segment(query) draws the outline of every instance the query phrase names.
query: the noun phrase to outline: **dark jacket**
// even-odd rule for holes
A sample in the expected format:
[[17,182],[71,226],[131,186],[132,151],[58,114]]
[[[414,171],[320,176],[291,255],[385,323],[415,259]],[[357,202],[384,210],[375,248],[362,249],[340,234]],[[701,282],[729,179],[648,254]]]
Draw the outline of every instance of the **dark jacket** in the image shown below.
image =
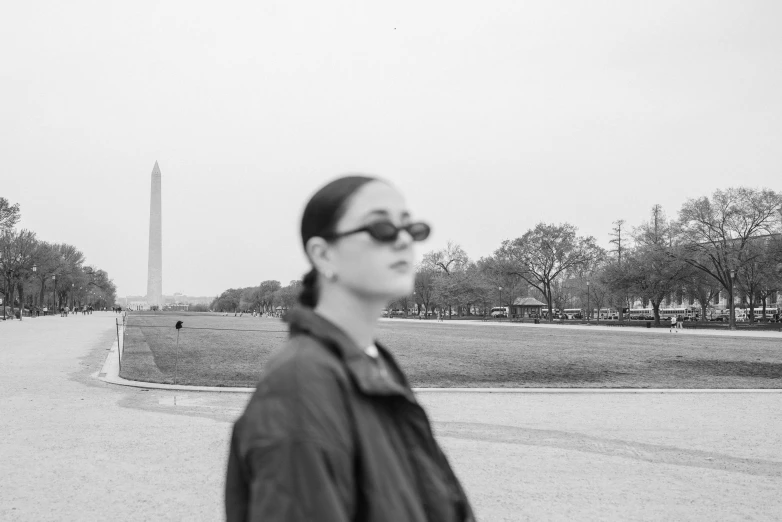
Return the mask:
[[366,354],[338,328],[309,309],[297,309],[289,312],[290,340],[268,360],[263,376],[244,413],[235,424],[231,441],[226,484],[226,512],[228,521],[290,522],[295,521],[342,522],[470,522],[474,520],[466,495],[434,437],[427,416],[416,400],[403,374],[388,351],[377,345],[384,364]]

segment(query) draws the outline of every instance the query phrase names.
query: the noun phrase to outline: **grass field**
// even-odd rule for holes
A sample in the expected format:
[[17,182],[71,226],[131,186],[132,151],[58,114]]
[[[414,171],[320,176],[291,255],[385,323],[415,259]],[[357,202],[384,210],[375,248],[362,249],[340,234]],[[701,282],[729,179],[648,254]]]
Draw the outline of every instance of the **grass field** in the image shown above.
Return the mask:
[[[555,327],[527,327],[515,325],[454,324],[425,321],[381,321],[378,339],[392,351],[414,387],[583,387],[608,388],[782,388],[782,339],[722,336],[640,332],[629,329],[610,331]],[[180,332],[177,377],[178,384],[218,386],[253,386],[261,374],[269,354],[287,339],[287,325],[276,319],[174,313],[153,315],[129,315],[121,375],[126,379],[166,383],[174,383],[177,334],[173,324],[182,319],[185,326]]]

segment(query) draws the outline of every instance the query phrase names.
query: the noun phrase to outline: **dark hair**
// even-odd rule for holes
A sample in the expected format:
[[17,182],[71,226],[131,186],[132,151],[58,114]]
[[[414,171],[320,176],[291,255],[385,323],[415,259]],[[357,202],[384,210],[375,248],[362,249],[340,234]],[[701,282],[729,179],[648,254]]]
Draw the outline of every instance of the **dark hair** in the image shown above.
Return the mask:
[[[337,224],[345,212],[347,202],[356,191],[367,183],[378,180],[377,178],[361,175],[349,175],[337,179],[324,186],[313,195],[306,206],[302,217],[301,228],[301,237],[304,248],[311,237],[319,237],[333,233]],[[302,290],[299,296],[299,301],[303,306],[314,307],[317,303],[317,270],[313,267],[304,277],[302,283]]]

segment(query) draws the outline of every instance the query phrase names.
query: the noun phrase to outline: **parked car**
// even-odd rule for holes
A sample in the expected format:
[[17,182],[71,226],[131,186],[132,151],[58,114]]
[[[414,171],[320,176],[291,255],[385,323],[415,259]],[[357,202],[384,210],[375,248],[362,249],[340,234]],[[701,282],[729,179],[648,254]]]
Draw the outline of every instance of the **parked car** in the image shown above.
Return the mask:
[[492,317],[499,318],[506,318],[507,316],[507,311],[506,307],[493,307],[490,314]]

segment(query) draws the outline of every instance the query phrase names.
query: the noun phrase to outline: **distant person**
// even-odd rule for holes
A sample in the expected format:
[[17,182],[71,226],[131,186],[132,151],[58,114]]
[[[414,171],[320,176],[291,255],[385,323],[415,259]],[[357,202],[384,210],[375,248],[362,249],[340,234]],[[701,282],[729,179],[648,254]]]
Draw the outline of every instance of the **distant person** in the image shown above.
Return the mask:
[[676,316],[672,316],[670,320],[670,324],[669,331],[672,331],[676,329],[677,327],[677,318]]
[[233,428],[228,461],[225,502],[227,522],[248,521],[474,522],[474,518],[467,497],[432,433],[426,412],[417,401],[406,378],[389,351],[375,340],[382,309],[392,300],[412,293],[415,274],[413,243],[427,238],[430,230],[427,224],[413,221],[399,192],[386,182],[363,176],[348,176],[335,180],[319,190],[306,205],[301,224],[301,239],[312,268],[303,278],[300,306],[286,312],[291,335],[285,345],[270,357],[252,399]]

